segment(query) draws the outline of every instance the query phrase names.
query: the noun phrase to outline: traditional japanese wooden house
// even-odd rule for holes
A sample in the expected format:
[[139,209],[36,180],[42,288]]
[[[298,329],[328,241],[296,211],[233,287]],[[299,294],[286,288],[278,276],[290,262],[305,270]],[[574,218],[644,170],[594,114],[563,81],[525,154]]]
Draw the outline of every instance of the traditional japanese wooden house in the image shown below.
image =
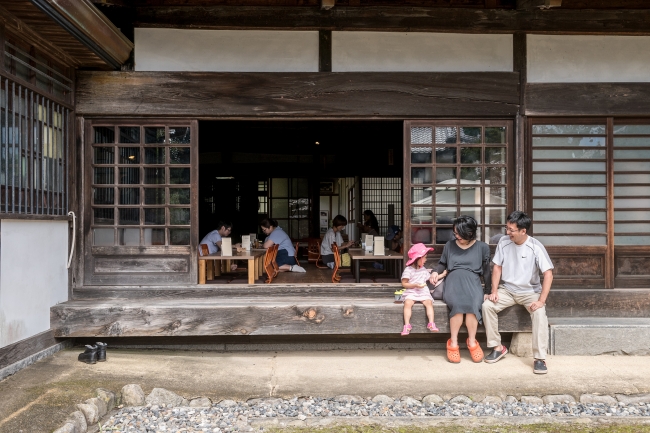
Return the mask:
[[[644,318],[650,313],[650,7],[643,0],[412,0],[408,1],[342,0],[170,0],[0,1],[2,158],[1,183],[2,279],[0,289],[0,345],[22,355],[36,333],[46,348],[57,338],[191,337],[298,336],[387,335],[398,331],[402,311],[390,302],[392,286],[379,284],[235,286],[228,284],[197,285],[197,246],[219,218],[234,219],[242,235],[256,230],[259,215],[271,214],[295,241],[319,235],[321,210],[328,219],[340,212],[356,223],[365,207],[374,206],[384,229],[392,223],[403,226],[406,248],[415,241],[440,246],[446,242],[453,217],[470,213],[479,221],[481,239],[495,245],[510,210],[523,209],[533,217],[532,235],[545,244],[555,264],[553,289],[547,312],[559,322],[588,324],[596,318]],[[503,331],[520,332],[530,328],[525,310],[504,311]],[[69,272],[64,269],[73,246]],[[68,212],[77,215],[74,227]]]

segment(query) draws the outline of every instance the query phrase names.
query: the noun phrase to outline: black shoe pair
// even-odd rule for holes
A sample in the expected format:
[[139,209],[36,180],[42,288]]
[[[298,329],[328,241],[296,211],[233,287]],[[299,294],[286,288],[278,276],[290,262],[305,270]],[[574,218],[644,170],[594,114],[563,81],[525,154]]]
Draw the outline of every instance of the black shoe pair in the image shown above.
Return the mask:
[[83,353],[79,354],[78,359],[81,363],[82,362],[89,364],[94,364],[97,362],[105,362],[107,358],[106,357],[106,351],[107,343],[97,342],[96,345],[85,345],[86,349]]

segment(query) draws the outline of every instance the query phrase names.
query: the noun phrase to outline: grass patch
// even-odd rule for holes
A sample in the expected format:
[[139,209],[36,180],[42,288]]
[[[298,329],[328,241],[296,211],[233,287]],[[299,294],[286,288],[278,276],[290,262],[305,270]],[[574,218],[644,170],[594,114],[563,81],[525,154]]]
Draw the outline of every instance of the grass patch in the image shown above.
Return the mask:
[[268,429],[274,433],[302,433],[316,431],[320,433],[650,433],[650,425],[599,425],[589,426],[573,424],[536,424],[534,425],[496,425],[480,427],[471,426],[459,426],[417,427],[383,427],[378,425],[374,426],[339,426],[318,428],[314,426],[300,428]]

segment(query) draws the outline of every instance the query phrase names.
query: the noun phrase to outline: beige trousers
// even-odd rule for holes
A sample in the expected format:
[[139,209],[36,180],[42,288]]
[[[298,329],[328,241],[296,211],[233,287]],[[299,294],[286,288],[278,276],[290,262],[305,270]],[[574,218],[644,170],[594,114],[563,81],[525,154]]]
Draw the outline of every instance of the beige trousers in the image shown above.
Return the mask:
[[[522,305],[526,307],[535,301],[539,300],[540,294],[538,293],[514,294],[507,291],[503,285],[500,285],[498,290],[499,300],[495,303],[489,300],[485,300],[482,307],[483,320],[487,336],[487,347],[498,347],[501,343],[501,338],[498,328],[498,313],[507,308],[516,304]],[[548,321],[545,306],[533,312],[529,311],[532,322],[532,336],[533,354],[535,359],[545,359],[549,337]]]

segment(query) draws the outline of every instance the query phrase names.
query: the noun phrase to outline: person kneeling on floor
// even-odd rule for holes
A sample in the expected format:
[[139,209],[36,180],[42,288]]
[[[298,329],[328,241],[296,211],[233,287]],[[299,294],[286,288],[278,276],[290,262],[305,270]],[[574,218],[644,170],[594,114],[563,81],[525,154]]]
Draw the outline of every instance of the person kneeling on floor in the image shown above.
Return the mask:
[[270,218],[264,218],[260,223],[262,231],[267,236],[262,247],[266,249],[276,244],[278,245],[278,250],[276,258],[276,262],[280,271],[284,272],[288,271],[293,272],[307,272],[304,268],[296,264],[295,255],[295,249],[290,238],[282,228],[278,226],[278,222]]

